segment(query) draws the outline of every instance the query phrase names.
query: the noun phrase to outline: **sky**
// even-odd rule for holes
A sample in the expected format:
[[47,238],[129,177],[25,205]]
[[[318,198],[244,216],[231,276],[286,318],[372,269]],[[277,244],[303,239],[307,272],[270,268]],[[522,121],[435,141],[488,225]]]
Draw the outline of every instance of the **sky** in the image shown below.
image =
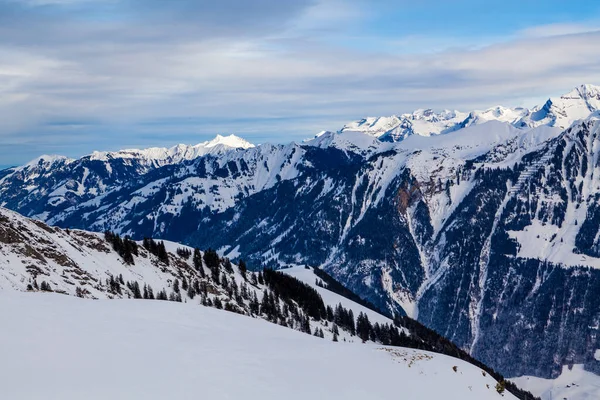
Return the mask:
[[600,84],[600,2],[589,0],[508,0],[491,2],[484,0],[296,0],[292,1],[270,0],[0,0],[0,167],[21,164],[42,154],[58,154],[76,157],[95,151],[199,143],[220,134],[235,134],[255,143],[282,143],[307,139],[322,130],[338,130],[347,122],[369,116],[401,114],[420,108],[471,110],[497,106],[533,106],[584,83]]

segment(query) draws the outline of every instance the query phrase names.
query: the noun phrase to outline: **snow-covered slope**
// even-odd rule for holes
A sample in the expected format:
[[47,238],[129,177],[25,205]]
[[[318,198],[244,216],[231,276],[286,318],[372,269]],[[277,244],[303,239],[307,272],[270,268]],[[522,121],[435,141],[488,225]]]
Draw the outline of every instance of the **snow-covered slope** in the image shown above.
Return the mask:
[[537,107],[531,110],[529,114],[519,122],[521,126],[530,126],[528,127],[543,125],[555,126],[564,129],[570,127],[575,121],[587,118],[590,114],[600,109],[600,87],[592,85],[586,84],[573,89],[572,91],[557,98],[551,98],[541,107]]
[[586,371],[582,365],[573,365],[572,367],[564,366],[561,375],[554,379],[549,379],[527,376],[516,378],[511,380],[521,387],[544,400],[568,399],[569,400],[595,400],[600,398],[600,377],[594,373]]
[[[102,235],[75,230],[69,231],[51,227],[0,208],[0,317],[5,328],[0,334],[0,373],[9,383],[2,383],[2,393],[12,399],[42,399],[51,394],[61,399],[80,398],[125,398],[159,398],[179,395],[186,398],[201,386],[203,394],[212,398],[235,398],[241,395],[265,398],[303,398],[309,395],[321,398],[392,398],[398,394],[393,385],[373,385],[382,379],[404,382],[403,391],[415,399],[434,399],[442,395],[437,386],[425,387],[425,382],[435,381],[447,390],[452,387],[452,395],[441,399],[496,398],[496,381],[480,369],[463,361],[438,354],[380,345],[374,329],[365,343],[342,325],[337,328],[338,306],[357,315],[356,328],[359,336],[359,318],[364,312],[377,330],[392,325],[388,318],[315,284],[313,269],[295,267],[285,272],[309,283],[324,300],[322,315],[313,317],[307,298],[292,297],[283,290],[289,283],[282,281],[274,286],[267,273],[246,272],[222,258],[215,270],[209,263],[208,253],[201,254],[199,264],[190,248],[166,241],[165,257],[157,256],[139,243],[130,261]],[[285,393],[299,378],[303,383],[301,390]],[[325,305],[336,308],[335,317],[325,317]],[[156,301],[161,293],[172,302]],[[199,305],[221,308],[232,312],[219,311]],[[402,336],[413,332],[401,327]],[[354,383],[342,385],[349,378]],[[302,335],[298,330],[315,335]],[[83,364],[80,360],[94,360]]]
[[325,283],[323,286],[319,286],[315,283],[318,281],[322,283],[322,280],[315,275],[312,268],[300,267],[291,267],[293,268],[283,269],[282,272],[299,280],[314,288],[321,296],[326,304],[332,307],[336,307],[339,304],[348,309],[351,309],[355,315],[362,313],[366,314],[372,323],[388,324],[393,322],[393,321],[377,312],[358,304],[351,300],[327,289]]
[[[112,293],[105,283],[106,279],[122,276],[124,281],[150,285],[157,292],[164,289],[169,290],[174,280],[180,278],[182,264],[176,262],[173,254],[174,262],[170,265],[159,262],[158,258],[140,246],[134,265],[127,265],[101,234],[92,233],[78,230],[67,231],[48,226],[43,223],[25,218],[18,214],[0,207],[0,290],[10,290],[25,291],[30,285],[39,287],[44,282],[48,283],[53,291],[74,295],[78,294],[86,297],[99,298],[127,296],[128,292],[122,294]],[[171,252],[175,253],[175,248],[171,248]]]
[[[208,308],[164,302],[124,300],[86,300],[65,296],[0,292],[0,319],[3,323],[0,344],[0,370],[3,397],[14,400],[63,399],[165,399],[169,398],[252,399],[397,399],[399,395],[415,400],[495,400],[501,398],[495,390],[496,382],[474,366],[446,356],[407,349],[326,341],[258,320]],[[508,393],[502,398],[515,399]]]
[[576,121],[584,119],[591,113],[600,109],[600,87],[587,84],[578,87],[568,93],[557,98],[551,98],[542,106],[537,106],[531,109],[518,107],[510,108],[498,106],[483,110],[472,111],[467,113],[447,110],[437,113],[430,109],[424,110],[418,110],[412,113],[388,117],[368,117],[345,125],[339,132],[362,132],[384,141],[399,142],[413,135],[432,136],[450,133],[469,126],[481,124],[490,121],[497,121],[509,124],[519,129],[527,129],[543,125],[566,129]]

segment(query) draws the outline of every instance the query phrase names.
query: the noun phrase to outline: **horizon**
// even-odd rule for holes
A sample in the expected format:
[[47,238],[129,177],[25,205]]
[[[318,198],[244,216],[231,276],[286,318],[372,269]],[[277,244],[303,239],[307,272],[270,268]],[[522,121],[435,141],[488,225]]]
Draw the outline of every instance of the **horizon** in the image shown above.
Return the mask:
[[0,0],[0,53],[0,95],[0,167],[20,165],[42,154],[58,154],[74,158],[96,151],[115,151],[128,148],[171,147],[177,143],[196,144],[222,134],[233,134],[254,143],[286,143],[305,140],[324,130],[337,131],[346,123],[369,116],[399,115],[419,109],[482,110],[498,105],[530,108],[585,83],[600,83],[600,50],[596,44],[600,36],[600,5],[588,0],[566,5],[558,0],[546,1],[545,8],[512,0],[496,5],[464,0],[451,4],[438,0],[422,2],[319,0],[303,0],[289,4],[270,0],[226,0],[224,4],[187,0],[161,1],[119,0]]
[[[42,157],[65,157],[76,160],[93,154],[97,152],[104,153],[111,153],[123,151],[147,150],[152,148],[169,149],[182,145],[187,146],[195,146],[203,144],[221,137],[225,137],[234,136],[250,143],[255,146],[259,146],[265,144],[277,144],[300,143],[315,139],[319,133],[328,132],[339,133],[342,127],[341,125],[339,130],[323,130],[314,134],[311,138],[308,136],[302,139],[296,139],[275,141],[254,142],[242,136],[232,133],[220,133],[202,135],[206,139],[193,143],[186,143],[180,142],[162,145],[148,146],[143,145],[130,147],[123,147],[111,149],[94,149],[86,153],[81,154],[69,155],[57,153],[47,153],[39,154],[19,164],[0,164],[0,171],[21,166]],[[530,110],[537,108],[542,107],[545,102],[556,96],[550,96],[538,104],[519,106],[514,106],[498,104],[485,108],[477,108],[470,110],[461,110],[444,108],[432,109],[436,114],[445,111],[468,113],[474,111],[484,111],[493,109],[497,107],[502,107],[512,109],[524,108]],[[411,112],[377,116],[373,115],[365,116],[353,120],[357,121],[362,118],[373,118],[399,116],[425,110],[427,109],[422,108],[412,110]],[[600,89],[600,85],[585,83],[570,89],[573,90],[586,86],[592,86]],[[567,94],[566,90],[561,96]],[[451,131],[446,134],[450,134],[455,131]],[[487,123],[495,121],[491,120]],[[353,121],[346,121],[349,123]]]

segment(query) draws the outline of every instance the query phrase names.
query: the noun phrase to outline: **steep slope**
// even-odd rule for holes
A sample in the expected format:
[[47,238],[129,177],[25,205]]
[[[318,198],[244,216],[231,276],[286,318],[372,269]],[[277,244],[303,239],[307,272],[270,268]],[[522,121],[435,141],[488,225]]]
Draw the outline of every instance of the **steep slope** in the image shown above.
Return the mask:
[[[455,210],[433,242],[436,256],[431,265],[436,280],[422,288],[419,300],[419,319],[464,346],[469,346],[473,354],[491,363],[509,375],[520,375],[525,372],[519,365],[526,364],[531,367],[528,374],[547,377],[558,376],[565,364],[585,364],[588,369],[597,370],[598,364],[593,356],[599,345],[595,329],[600,319],[600,304],[592,294],[600,290],[600,270],[588,267],[600,265],[594,249],[598,226],[595,220],[597,181],[597,145],[600,122],[593,116],[589,121],[576,125],[548,143],[540,150],[526,155],[514,169],[481,170],[474,172],[474,187]],[[510,365],[518,359],[518,365]]]
[[[0,317],[4,327],[0,344],[0,374],[3,378],[2,394],[11,399],[46,399],[49,394],[60,399],[144,399],[185,398],[199,395],[210,398],[304,399],[308,398],[381,399],[397,399],[399,391],[411,399],[476,400],[499,399],[495,381],[474,366],[446,356],[415,350],[369,345],[362,346],[325,341],[274,325],[213,309],[165,302],[85,300],[64,296],[0,292]],[[513,395],[505,394],[503,398],[514,399]]]

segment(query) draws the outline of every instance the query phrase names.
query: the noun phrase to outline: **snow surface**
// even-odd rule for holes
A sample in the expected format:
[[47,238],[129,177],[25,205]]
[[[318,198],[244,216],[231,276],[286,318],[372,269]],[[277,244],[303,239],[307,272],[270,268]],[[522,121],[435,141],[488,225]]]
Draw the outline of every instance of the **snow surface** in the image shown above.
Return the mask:
[[352,310],[355,317],[361,312],[367,315],[371,323],[392,324],[392,320],[376,312],[354,302],[342,296],[330,291],[325,288],[316,285],[317,280],[322,281],[314,273],[312,268],[308,269],[304,267],[293,267],[291,268],[281,270],[281,272],[296,278],[314,288],[321,296],[325,304],[330,306],[334,309],[338,304],[342,304],[344,308]]
[[528,391],[544,400],[561,400],[565,399],[572,400],[596,400],[600,398],[600,376],[584,370],[583,365],[574,365],[570,370],[568,366],[563,366],[562,374],[557,379],[549,379],[527,376],[511,379],[518,386],[523,389]]
[[[88,300],[54,294],[4,292],[0,292],[0,319],[4,322],[0,337],[0,368],[2,398],[14,400],[30,400],[54,398],[63,400],[96,399],[187,399],[198,398],[221,399],[346,399],[477,400],[500,399],[495,389],[496,382],[475,366],[447,356],[415,350],[329,341],[304,334],[260,320],[201,306],[168,302],[133,300]],[[503,398],[515,399],[508,392]]]

